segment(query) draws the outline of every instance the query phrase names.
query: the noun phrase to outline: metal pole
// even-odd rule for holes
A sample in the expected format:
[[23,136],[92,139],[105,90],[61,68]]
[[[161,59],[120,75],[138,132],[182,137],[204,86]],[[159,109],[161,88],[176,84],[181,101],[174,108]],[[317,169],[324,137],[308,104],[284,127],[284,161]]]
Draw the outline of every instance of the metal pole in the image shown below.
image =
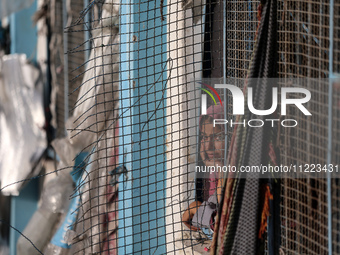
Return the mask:
[[[68,101],[69,87],[68,66],[68,57],[67,53],[68,49],[68,35],[65,31],[67,24],[68,15],[67,10],[67,5],[66,0],[64,0],[63,3],[63,22],[64,28],[63,35],[63,39],[64,59],[64,124],[66,124],[67,119],[68,121],[69,105]],[[66,126],[65,128],[65,136],[66,134]]]
[[[227,41],[227,19],[226,6],[227,8],[226,0],[224,0],[223,3],[223,83],[226,84],[227,70],[227,51],[226,47]],[[224,94],[224,118],[227,119],[227,106],[228,102],[227,97],[227,91],[225,88],[223,92]],[[227,164],[228,146],[228,139],[225,139],[225,145],[224,162],[225,166]],[[227,125],[225,125],[225,133],[227,136],[228,129]]]
[[[91,11],[89,11],[89,12],[85,14],[84,21],[84,31],[85,49],[84,53],[85,61],[83,62],[87,62],[89,60],[90,44],[90,31],[91,27],[90,20],[89,16]],[[84,0],[84,10],[88,7],[89,3],[89,0]]]
[[[328,138],[327,159],[327,165],[331,164],[332,140],[332,93],[332,88],[333,66],[333,42],[334,34],[333,36],[334,28],[334,0],[330,0],[330,5],[329,9],[330,11],[329,44],[330,42],[329,49],[329,89],[328,102],[329,100],[328,107]],[[328,248],[329,254],[332,254],[332,212],[331,189],[331,178],[329,170],[327,173],[327,194],[328,216]]]

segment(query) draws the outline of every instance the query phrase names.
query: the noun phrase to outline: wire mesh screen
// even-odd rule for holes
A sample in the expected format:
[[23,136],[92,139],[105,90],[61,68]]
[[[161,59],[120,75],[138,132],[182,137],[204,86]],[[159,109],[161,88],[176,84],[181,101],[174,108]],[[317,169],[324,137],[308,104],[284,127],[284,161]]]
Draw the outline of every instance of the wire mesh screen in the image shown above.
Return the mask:
[[227,26],[227,37],[226,41],[227,45],[227,77],[245,78],[247,75],[255,41],[255,33],[258,25],[257,12],[259,1],[248,1],[244,2],[234,1],[227,1],[227,21],[226,19]]
[[51,74],[52,86],[54,90],[52,95],[55,99],[54,107],[50,107],[53,109],[55,107],[56,114],[54,126],[59,127],[59,130],[57,131],[58,135],[64,134],[64,125],[65,127],[64,118],[64,93],[63,85],[64,81],[63,68],[64,51],[63,46],[63,34],[64,30],[63,19],[63,11],[62,13],[63,8],[62,1],[56,1],[51,1],[51,31],[52,35],[50,45],[51,53]]
[[[76,27],[72,27],[67,31],[64,30],[63,32],[67,33],[67,43],[69,51],[73,54],[68,54],[68,63],[69,83],[69,87],[68,106],[69,104],[68,114],[72,115],[74,109],[71,107],[75,105],[79,91],[77,89],[80,85],[82,81],[80,75],[84,73],[86,60],[85,46],[87,42],[85,40],[85,34],[88,33],[87,29],[80,26]],[[72,0],[67,4],[68,18],[68,24],[72,24],[79,17],[79,13],[84,9],[84,0]]]
[[[280,75],[287,78],[296,77],[308,77],[323,78],[328,77],[329,69],[329,1],[320,3],[305,1],[285,1],[280,7],[281,18],[279,36]],[[287,179],[283,180],[281,217],[282,229],[282,249],[288,254],[296,252],[300,254],[328,254],[327,199],[327,181],[323,179],[316,179],[310,178],[307,173],[306,179]],[[281,137],[281,161],[285,164],[306,164],[313,162],[327,163],[328,122],[328,99],[329,87],[328,80],[316,86],[307,87],[315,97],[310,107],[314,118],[307,120],[296,112],[290,114],[300,121],[300,126],[293,130],[284,130]]]
[[[79,13],[83,10],[84,5],[84,1],[78,0],[67,1],[67,3],[60,0],[54,0],[50,2],[51,32],[52,35],[50,45],[49,44],[51,59],[51,71],[53,92],[52,93],[53,111],[55,111],[53,124],[56,129],[56,136],[61,137],[65,135],[65,117],[72,114],[73,110],[72,106],[74,106],[77,98],[78,92],[76,89],[81,83],[81,79],[80,74],[84,72],[85,53],[82,47],[84,44],[84,29],[80,27],[79,31],[64,31],[65,24],[70,24],[79,17]],[[67,44],[67,49],[72,50],[73,53],[65,56],[69,59],[65,60],[64,43]],[[65,105],[65,85],[70,93],[66,93],[69,102]],[[65,72],[67,73],[69,81],[66,85],[64,77]],[[67,32],[67,42],[64,42],[64,32]],[[64,5],[66,10],[66,16],[63,11]],[[66,61],[68,66],[64,66]],[[67,109],[64,108],[68,105]]]
[[[339,95],[339,83],[334,83],[333,87],[334,93],[332,98],[333,102],[333,117],[334,115],[332,126],[333,135],[332,152],[332,162],[339,162],[340,158],[339,151],[339,135],[340,117],[339,104],[340,100]],[[332,242],[334,253],[339,254],[340,252],[339,242],[340,238],[339,232],[340,222],[339,205],[340,207],[339,198],[339,179],[332,181],[332,201],[335,201],[332,205],[332,234],[333,238]],[[334,22],[334,57],[333,68],[334,72],[339,73],[340,71],[339,59],[340,41],[339,32],[340,18],[338,14],[340,9],[340,3],[336,2],[334,5],[334,13],[335,17]]]
[[[216,207],[209,220],[206,232],[192,224],[193,218],[205,202],[219,204],[211,201],[221,186],[216,177],[198,178],[195,172],[196,167],[205,167],[208,161],[224,161],[228,155],[234,129],[213,129],[210,118],[201,116],[203,88],[202,81],[214,81],[222,83],[228,78],[247,78],[252,60],[261,10],[259,1],[182,1],[169,0],[131,2],[123,0],[90,1],[86,4],[78,0],[68,2],[68,21],[66,29],[62,30],[62,2],[55,0],[52,5],[54,21],[52,25],[55,37],[52,41],[53,80],[58,91],[57,104],[57,126],[68,128],[67,137],[55,142],[56,151],[65,165],[71,166],[73,158],[83,157],[81,167],[75,167],[73,173],[76,188],[73,195],[71,228],[65,237],[71,254],[209,254],[212,248],[213,236],[211,225],[216,218]],[[329,2],[291,1],[278,1],[278,73],[281,78],[329,78],[329,19],[331,10]],[[280,252],[284,254],[326,254],[328,250],[327,180],[312,178],[306,175],[298,179],[282,178],[280,214]],[[318,85],[308,84],[304,87],[312,92],[313,98],[308,107],[314,117],[308,119],[296,109],[290,107],[287,114],[299,122],[297,128],[279,128],[279,138],[274,142],[280,148],[280,162],[284,165],[327,164],[329,135],[329,84],[327,80]],[[234,120],[232,94],[220,89],[215,92],[219,99],[208,98],[207,115]],[[70,119],[64,123],[63,73],[62,32],[67,33]],[[339,200],[338,179],[332,179],[333,240],[334,252],[339,252]],[[338,132],[339,124],[338,87],[334,84],[332,163],[339,164]],[[334,68],[337,72],[338,34],[335,32]],[[335,31],[339,26],[336,14]],[[270,245],[266,242],[265,253]],[[221,136],[226,131],[227,139]],[[335,14],[339,6],[335,3]]]
[[[78,3],[78,12],[70,6],[70,13],[78,13],[70,22],[66,30],[69,41],[69,68],[71,69],[70,94],[77,99],[73,101],[71,115],[66,124],[68,131],[66,142],[70,144],[71,151],[84,156],[84,164],[77,182],[77,188],[73,196],[76,201],[74,212],[78,215],[72,224],[73,228],[69,241],[72,246],[71,250],[72,254],[92,254],[101,252],[105,254],[115,254],[117,247],[117,234],[118,216],[117,212],[118,190],[118,173],[111,173],[118,165],[118,117],[119,48],[118,17],[120,4],[113,2],[97,3],[93,1],[82,10],[83,3]],[[89,60],[83,61],[87,54]],[[71,155],[64,155],[67,159]],[[90,44],[91,50],[87,49]],[[88,36],[88,41],[84,40]]]

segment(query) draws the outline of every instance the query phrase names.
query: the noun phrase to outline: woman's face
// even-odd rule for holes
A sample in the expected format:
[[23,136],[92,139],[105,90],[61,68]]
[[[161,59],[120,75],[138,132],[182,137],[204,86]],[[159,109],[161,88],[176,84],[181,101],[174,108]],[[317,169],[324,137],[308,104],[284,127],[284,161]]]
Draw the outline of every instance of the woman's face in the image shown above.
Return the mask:
[[225,135],[224,130],[217,126],[213,127],[213,123],[208,119],[203,122],[201,128],[201,156],[203,160],[205,165],[214,165],[218,164],[223,165],[224,160],[225,140]]

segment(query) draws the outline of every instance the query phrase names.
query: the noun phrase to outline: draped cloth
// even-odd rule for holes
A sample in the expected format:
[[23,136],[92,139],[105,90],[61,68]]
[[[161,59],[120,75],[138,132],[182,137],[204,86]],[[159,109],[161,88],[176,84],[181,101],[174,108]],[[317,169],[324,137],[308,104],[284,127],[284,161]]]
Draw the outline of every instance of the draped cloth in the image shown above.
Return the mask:
[[[215,222],[215,231],[210,250],[211,254],[261,254],[263,250],[263,233],[259,230],[266,226],[268,213],[270,203],[268,199],[272,199],[271,186],[267,186],[274,180],[263,179],[259,179],[256,173],[247,173],[247,176],[241,176],[241,173],[235,173],[228,176],[225,180],[220,210]],[[272,84],[268,82],[267,78],[275,78],[278,76],[277,71],[277,0],[262,0],[258,9],[258,14],[259,22],[254,50],[244,90],[245,92],[248,86],[253,88],[253,103],[256,109],[267,109],[271,108]],[[236,166],[238,170],[240,166],[256,166],[272,164],[277,164],[274,148],[272,141],[275,141],[275,129],[272,128],[268,122],[261,128],[254,128],[244,127],[240,125],[235,126],[229,150],[228,161],[229,165]],[[259,116],[255,115],[249,111],[247,106],[245,106],[245,115],[237,117],[237,122],[241,122],[241,119],[260,119],[264,121],[265,116]]]

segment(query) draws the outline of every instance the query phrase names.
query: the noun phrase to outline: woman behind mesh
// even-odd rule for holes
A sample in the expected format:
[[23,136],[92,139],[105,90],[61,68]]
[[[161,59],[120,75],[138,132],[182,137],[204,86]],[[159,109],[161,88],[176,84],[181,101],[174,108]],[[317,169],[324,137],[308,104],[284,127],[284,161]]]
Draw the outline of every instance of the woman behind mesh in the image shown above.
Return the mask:
[[[207,173],[210,175],[206,180],[204,187],[205,194],[204,195],[206,201],[203,202],[197,201],[192,202],[182,216],[183,223],[190,229],[196,231],[200,228],[208,237],[212,237],[217,209],[222,192],[222,179],[218,179],[218,173],[214,172],[215,173]],[[218,166],[223,167],[224,163],[225,141],[225,131],[223,125],[216,125],[214,128],[213,119],[224,119],[223,106],[218,104],[211,106],[207,109],[207,115],[202,115],[200,118],[200,156],[204,166],[207,169]]]

